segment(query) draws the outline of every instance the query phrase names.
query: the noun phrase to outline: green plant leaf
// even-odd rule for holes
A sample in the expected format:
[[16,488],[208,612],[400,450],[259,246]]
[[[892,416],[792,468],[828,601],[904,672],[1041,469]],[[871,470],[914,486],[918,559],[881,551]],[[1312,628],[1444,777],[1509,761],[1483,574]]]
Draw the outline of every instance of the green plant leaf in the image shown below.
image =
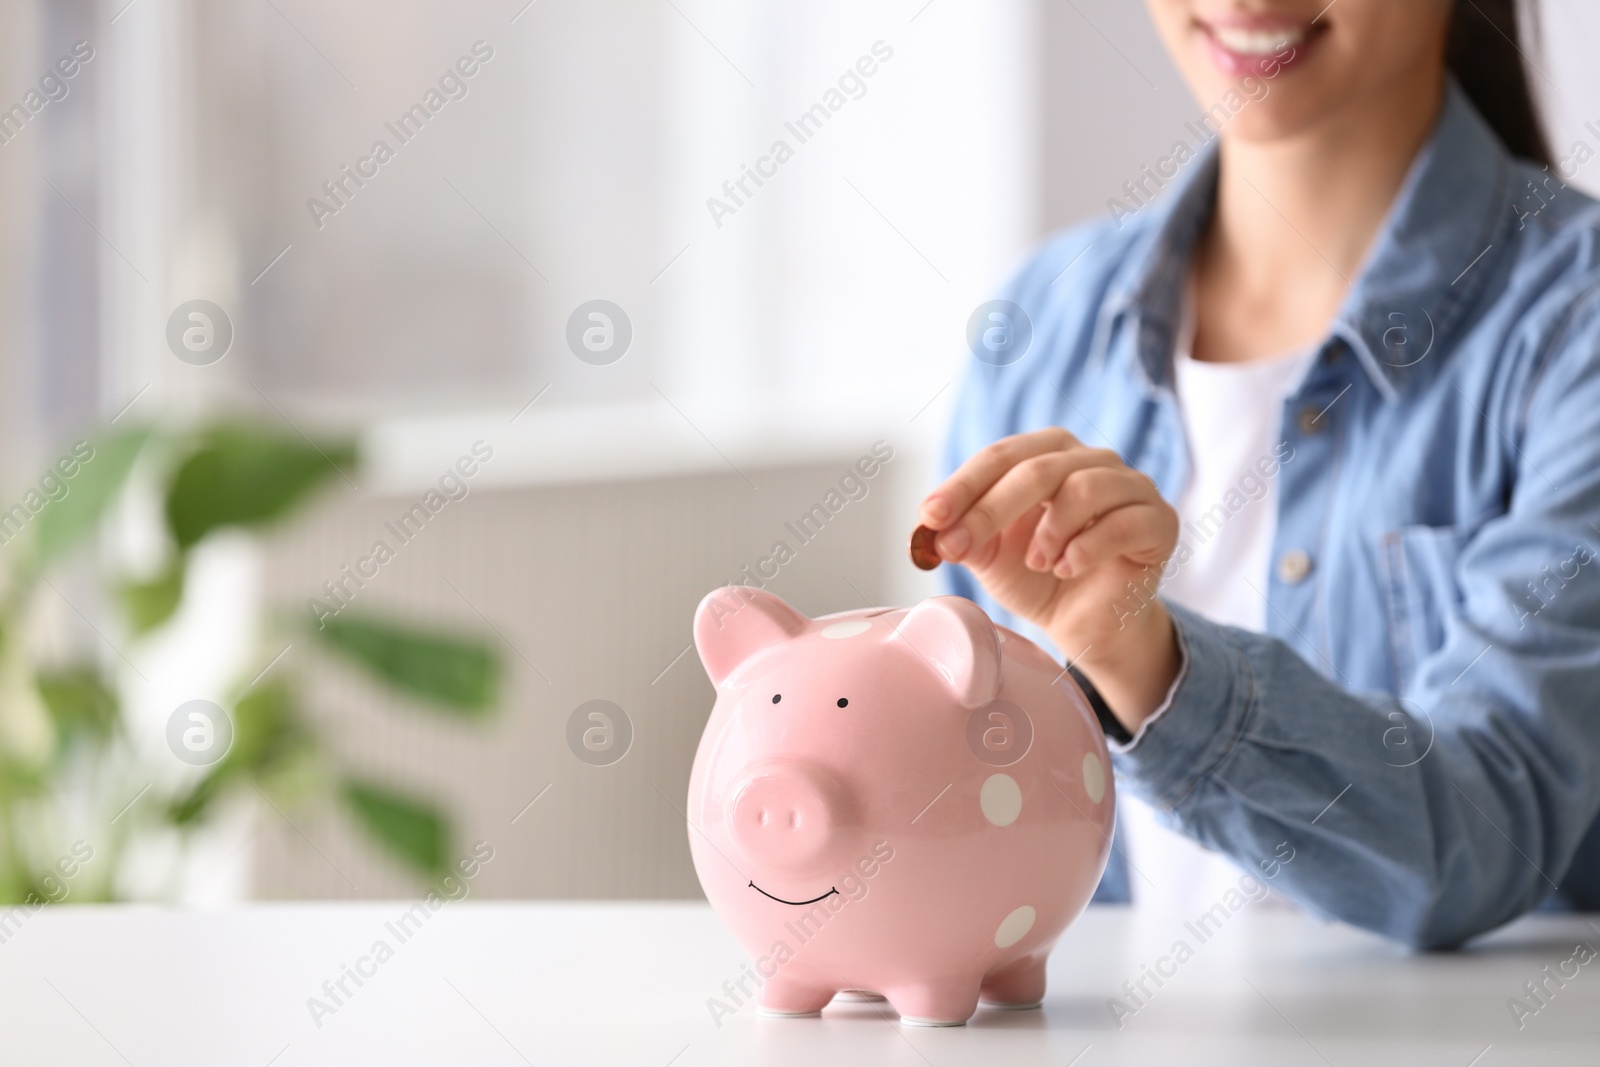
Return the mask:
[[325,619],[321,627],[310,631],[326,645],[402,692],[448,709],[480,715],[487,712],[498,698],[500,663],[498,653],[485,642],[369,618],[337,616]]
[[[24,763],[16,760],[7,755],[0,755],[0,812],[8,811],[18,800],[43,795],[54,780],[51,769],[36,763]],[[0,870],[5,867],[5,858],[0,848]]]
[[358,451],[352,442],[314,443],[301,437],[251,426],[217,426],[205,431],[197,448],[179,467],[167,492],[166,513],[169,528],[180,549],[187,549],[218,528],[230,526],[254,527],[269,524],[284,515],[326,481],[339,477],[356,464]]
[[270,679],[249,691],[233,705],[234,741],[224,759],[255,775],[281,763],[313,739],[298,713],[294,694],[289,684],[282,679]]
[[182,600],[185,572],[185,556],[179,553],[168,565],[164,572],[150,582],[131,582],[120,585],[117,591],[127,621],[133,634],[138,637],[164,624],[175,612]]
[[[74,475],[60,479],[67,488],[66,495],[47,504],[39,513],[38,532],[41,558],[48,560],[57,558],[69,551],[86,535],[94,530],[106,509],[122,486],[134,462],[151,436],[149,428],[131,427],[87,442],[90,450],[87,460],[80,453],[85,450],[77,448],[57,462],[68,462],[75,467]],[[62,475],[60,468],[53,468],[53,474]]]
[[93,666],[77,665],[64,668],[38,672],[35,682],[43,702],[61,735],[63,750],[78,738],[104,739],[112,735],[118,721],[119,707],[116,695]]
[[293,693],[288,684],[279,680],[270,680],[251,690],[236,702],[231,713],[234,736],[229,750],[187,794],[173,804],[169,814],[174,823],[181,826],[203,819],[217,796],[236,783],[241,783],[247,778],[271,775],[291,761],[315,751],[317,743],[298,714]]
[[379,844],[395,857],[425,877],[436,876],[445,870],[450,835],[445,817],[432,805],[368,781],[348,778],[342,785],[341,796],[354,816]]
[[176,826],[182,827],[203,821],[215,799],[229,783],[237,778],[236,770],[223,761],[214,767],[182,797],[173,801],[168,810],[168,818]]

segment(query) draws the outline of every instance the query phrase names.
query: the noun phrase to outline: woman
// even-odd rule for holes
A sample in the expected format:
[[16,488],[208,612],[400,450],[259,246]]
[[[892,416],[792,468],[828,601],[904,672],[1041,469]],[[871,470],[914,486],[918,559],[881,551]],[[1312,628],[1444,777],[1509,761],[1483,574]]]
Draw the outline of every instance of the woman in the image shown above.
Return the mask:
[[1112,219],[1066,233],[1033,258],[1005,295],[1032,322],[1032,347],[1015,363],[980,350],[959,401],[943,481],[920,506],[957,591],[1052,642],[1099,698],[1122,785],[1179,829],[1310,909],[1418,946],[1451,946],[1551,900],[1600,909],[1600,386],[1600,210],[1552,171],[1522,67],[1512,0],[1149,0],[1161,36],[1219,136],[1189,161],[1176,152],[1157,167],[1173,180],[1153,203],[1124,199]]

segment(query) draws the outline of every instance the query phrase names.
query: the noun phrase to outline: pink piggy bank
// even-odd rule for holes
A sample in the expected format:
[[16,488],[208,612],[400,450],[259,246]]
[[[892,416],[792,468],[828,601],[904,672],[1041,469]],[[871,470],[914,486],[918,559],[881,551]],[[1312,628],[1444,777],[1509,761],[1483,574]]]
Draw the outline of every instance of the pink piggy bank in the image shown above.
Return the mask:
[[754,969],[726,987],[733,1010],[753,996],[763,1015],[817,1014],[836,994],[884,996],[907,1024],[960,1025],[984,1002],[1004,1009],[1037,1007],[1045,991],[1047,954],[1090,899],[1107,862],[1114,815],[1114,792],[1103,733],[1080,691],[1056,662],[1029,640],[996,624],[971,600],[940,595],[909,609],[862,610],[809,619],[772,594],[748,587],[727,587],[710,593],[697,608],[694,642],[718,695],[692,767],[687,810],[692,857],[707,898],[754,960]]

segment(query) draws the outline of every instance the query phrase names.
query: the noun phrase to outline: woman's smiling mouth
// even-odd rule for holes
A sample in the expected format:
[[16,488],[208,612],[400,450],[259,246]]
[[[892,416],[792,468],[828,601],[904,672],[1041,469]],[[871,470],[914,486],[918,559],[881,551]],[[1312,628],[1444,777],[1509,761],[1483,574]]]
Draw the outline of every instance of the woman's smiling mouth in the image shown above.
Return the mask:
[[1213,20],[1195,19],[1195,25],[1205,40],[1213,61],[1229,77],[1240,77],[1251,74],[1270,77],[1303,60],[1329,28],[1329,24],[1319,19],[1300,21],[1277,18],[1235,18]]
[[804,906],[816,903],[838,893],[837,887],[832,887],[828,892],[810,900],[802,901],[790,901],[779,898],[761,889],[751,880],[749,886],[768,898],[778,902],[793,906]]

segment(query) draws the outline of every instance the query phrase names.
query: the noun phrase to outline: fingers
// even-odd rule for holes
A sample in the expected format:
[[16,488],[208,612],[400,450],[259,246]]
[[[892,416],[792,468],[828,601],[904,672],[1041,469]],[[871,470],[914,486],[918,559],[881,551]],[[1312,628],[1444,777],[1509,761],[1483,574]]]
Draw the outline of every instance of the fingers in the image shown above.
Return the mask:
[[1172,509],[1158,504],[1138,504],[1117,509],[1103,516],[1069,541],[1054,571],[1056,577],[1069,578],[1084,574],[1107,561],[1119,557],[1150,565],[1162,565],[1176,539],[1178,519]]
[[1122,466],[1113,467],[1095,466],[1074,471],[1063,481],[1042,521],[1036,527],[1033,539],[1025,558],[1025,566],[1037,572],[1049,571],[1059,560],[1067,542],[1093,523],[1100,516],[1130,505],[1159,502],[1159,492],[1151,481],[1141,473]]
[[1033,528],[1046,510],[1046,505],[1040,503],[1027,511],[999,535],[971,550],[964,558],[963,563],[981,572],[1003,561],[1006,567],[1011,567],[1015,561],[1020,561],[1031,538]]
[[974,549],[983,547],[1002,531],[1035,508],[1054,500],[1066,482],[1088,468],[1121,466],[1121,459],[1113,452],[1079,447],[1064,451],[1052,451],[1023,459],[1001,475],[985,493],[978,497],[958,520],[938,535],[936,545],[945,559],[958,560]]
[[1043,454],[1062,451],[1078,445],[1078,440],[1064,429],[1054,427],[1007,437],[978,451],[924,499],[920,512],[920,521],[934,530],[944,530],[953,524],[1002,477],[1020,462]]

